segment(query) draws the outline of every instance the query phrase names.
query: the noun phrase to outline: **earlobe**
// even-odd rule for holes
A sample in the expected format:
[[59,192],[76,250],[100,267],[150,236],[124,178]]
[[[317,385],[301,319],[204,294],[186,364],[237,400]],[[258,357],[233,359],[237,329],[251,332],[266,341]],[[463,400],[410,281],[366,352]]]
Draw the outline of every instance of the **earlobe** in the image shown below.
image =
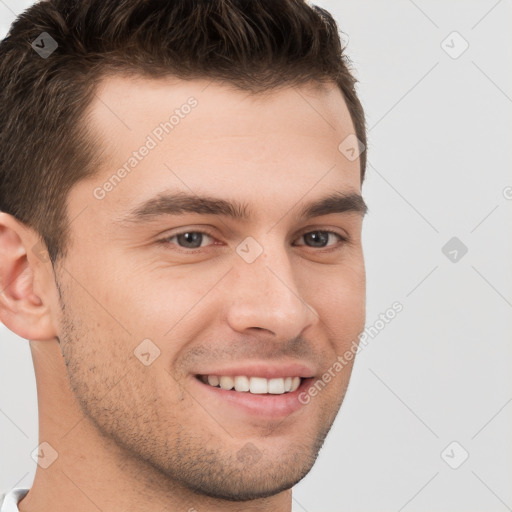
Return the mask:
[[12,331],[22,338],[33,340],[48,340],[56,337],[56,333],[53,323],[52,312],[50,301],[51,293],[41,296],[34,292],[34,284],[37,278],[42,279],[46,282],[45,275],[48,271],[43,267],[51,263],[44,264],[28,251],[37,243],[39,237],[35,232],[10,215],[0,211],[0,320]]

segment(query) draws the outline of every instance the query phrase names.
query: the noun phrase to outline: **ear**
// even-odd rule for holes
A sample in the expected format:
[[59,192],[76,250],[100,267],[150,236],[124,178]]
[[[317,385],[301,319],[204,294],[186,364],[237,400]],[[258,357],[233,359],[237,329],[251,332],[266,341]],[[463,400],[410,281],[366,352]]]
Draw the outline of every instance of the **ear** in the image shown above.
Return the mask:
[[57,292],[53,269],[44,245],[36,232],[5,212],[0,212],[0,321],[12,331],[22,338],[39,341],[48,340],[56,338],[55,319],[51,312],[56,312],[59,305]]

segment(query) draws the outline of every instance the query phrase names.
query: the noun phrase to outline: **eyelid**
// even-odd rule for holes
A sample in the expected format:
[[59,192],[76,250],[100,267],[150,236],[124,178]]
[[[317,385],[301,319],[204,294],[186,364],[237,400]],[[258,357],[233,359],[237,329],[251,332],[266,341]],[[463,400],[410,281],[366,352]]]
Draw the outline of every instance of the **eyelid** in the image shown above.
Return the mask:
[[[212,231],[204,227],[200,227],[194,228],[193,226],[188,228],[177,231],[166,236],[158,241],[159,243],[166,244],[170,244],[170,239],[182,235],[186,233],[198,233],[207,235],[215,241],[218,241]],[[184,251],[189,252],[197,251],[206,249],[209,245],[197,248],[189,249],[181,247],[176,244],[171,245],[176,245],[179,249]],[[216,245],[214,243],[210,245]]]
[[[302,237],[306,234],[313,232],[319,232],[323,233],[332,234],[339,238],[339,243],[345,243],[349,241],[349,237],[347,235],[339,233],[340,232],[330,229],[313,229],[309,228],[299,233],[298,238]],[[336,248],[337,244],[325,247],[320,247],[318,248],[306,246],[305,244],[301,244],[298,246],[304,246],[310,249],[316,249],[319,251],[323,250],[326,251]]]
[[[339,238],[339,243],[325,247],[310,247],[305,244],[299,244],[300,247],[307,247],[312,250],[323,251],[335,250],[340,243],[347,243],[350,239],[347,234],[343,234],[331,228],[326,228],[314,226],[308,226],[295,235],[294,241],[301,238],[306,234],[313,232],[319,232],[333,234]],[[192,226],[170,234],[158,241],[163,244],[170,244],[170,239],[190,232],[204,234],[218,242],[218,241],[212,231],[205,226],[197,227]],[[171,244],[176,246],[181,252],[188,253],[198,252],[204,250],[213,245],[219,245],[214,243],[213,243],[203,247],[193,248],[183,248],[176,244]]]
[[344,230],[340,228],[316,226],[309,226],[304,228],[298,232],[297,236],[302,236],[305,234],[312,232],[321,232],[332,233],[337,235],[341,238],[348,239],[348,235]]

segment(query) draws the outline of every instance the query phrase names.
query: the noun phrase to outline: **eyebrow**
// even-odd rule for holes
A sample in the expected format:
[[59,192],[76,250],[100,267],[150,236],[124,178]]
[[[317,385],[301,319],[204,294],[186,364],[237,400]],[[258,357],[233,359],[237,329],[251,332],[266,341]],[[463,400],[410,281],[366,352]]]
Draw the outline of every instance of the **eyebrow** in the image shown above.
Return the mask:
[[[251,214],[249,205],[233,200],[227,200],[210,196],[203,196],[191,195],[181,192],[176,193],[163,193],[146,201],[129,211],[127,215],[116,221],[122,224],[142,223],[152,221],[166,215],[180,215],[188,213],[223,216],[242,221],[250,220]],[[299,210],[298,215],[299,220],[306,220],[314,217],[338,213],[356,213],[364,217],[368,210],[367,206],[360,194],[353,192],[342,193],[337,192],[306,204]]]

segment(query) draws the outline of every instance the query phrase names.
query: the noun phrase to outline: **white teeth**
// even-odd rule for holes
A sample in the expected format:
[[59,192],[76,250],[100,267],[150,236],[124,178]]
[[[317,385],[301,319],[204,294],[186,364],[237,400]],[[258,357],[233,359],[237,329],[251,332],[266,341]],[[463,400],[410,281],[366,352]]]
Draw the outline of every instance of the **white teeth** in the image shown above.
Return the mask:
[[218,376],[214,376],[210,375],[207,378],[207,382],[212,386],[218,386],[220,381]]
[[251,377],[250,380],[250,392],[254,394],[264,394],[268,393],[268,386],[267,379],[263,378],[255,377]]
[[230,390],[234,387],[234,380],[232,377],[228,376],[221,376],[220,379],[220,385],[221,389]]
[[225,390],[232,390],[233,388],[238,392],[249,392],[253,394],[283,394],[297,390],[301,382],[301,378],[297,376],[296,377],[276,378],[268,379],[260,377],[253,377],[241,376],[231,377],[231,376],[201,375],[200,380],[214,387],[219,387]]
[[236,376],[234,380],[234,386],[236,391],[241,392],[246,392],[250,390],[250,384],[249,379],[245,376]]
[[285,391],[284,383],[284,379],[282,378],[272,378],[274,379],[269,379],[268,384],[268,393],[275,394],[283,394]]

